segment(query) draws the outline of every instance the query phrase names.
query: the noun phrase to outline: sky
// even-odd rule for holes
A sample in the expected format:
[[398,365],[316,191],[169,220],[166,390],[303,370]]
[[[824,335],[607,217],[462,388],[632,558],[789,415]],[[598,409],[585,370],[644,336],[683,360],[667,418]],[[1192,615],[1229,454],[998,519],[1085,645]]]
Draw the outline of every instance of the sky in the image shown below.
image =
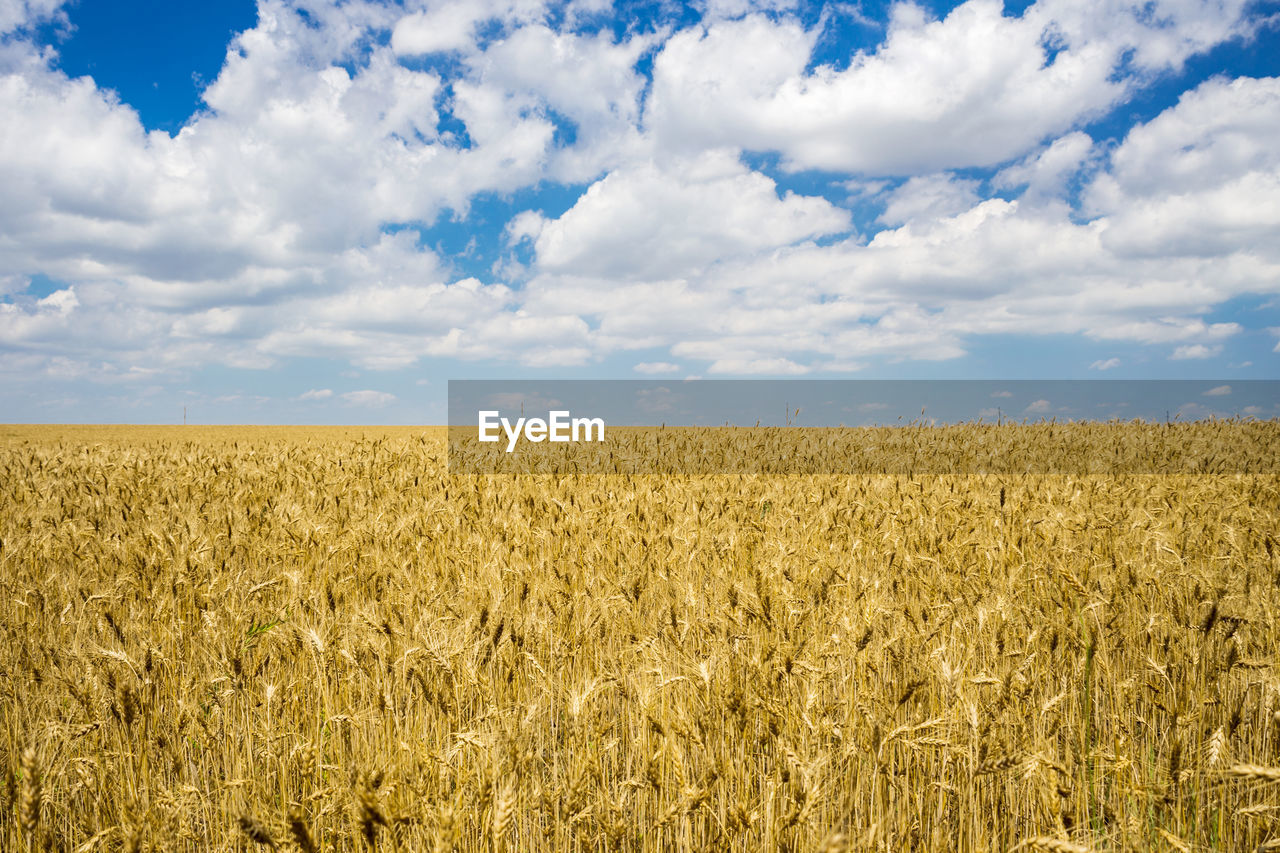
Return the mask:
[[463,435],[471,441],[482,420],[495,427],[501,417],[513,424],[523,417],[551,420],[551,412],[561,411],[560,419],[601,418],[606,424],[631,426],[844,427],[913,424],[1103,421],[1183,422],[1211,418],[1269,418],[1280,410],[1280,380],[1246,380],[1222,385],[1210,380],[1066,380],[1044,379],[992,380],[826,380],[794,379],[720,380],[703,378],[696,381],[644,380],[451,380],[448,386],[448,426],[466,428]]
[[852,378],[857,379],[1280,379],[1280,2],[1174,0],[909,3],[706,0],[697,4],[526,0],[176,3],[136,0],[0,0],[0,422],[239,423],[444,423],[448,379]]

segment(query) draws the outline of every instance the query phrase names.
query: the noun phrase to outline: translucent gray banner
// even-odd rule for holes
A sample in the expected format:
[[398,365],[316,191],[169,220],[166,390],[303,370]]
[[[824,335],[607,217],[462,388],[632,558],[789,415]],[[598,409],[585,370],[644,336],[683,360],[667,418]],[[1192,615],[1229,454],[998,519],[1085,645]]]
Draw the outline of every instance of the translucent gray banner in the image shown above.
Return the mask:
[[929,381],[849,380],[454,380],[449,382],[449,468],[452,473],[638,474],[1031,473],[1275,473],[1280,465],[1280,381],[1124,380],[951,380]]

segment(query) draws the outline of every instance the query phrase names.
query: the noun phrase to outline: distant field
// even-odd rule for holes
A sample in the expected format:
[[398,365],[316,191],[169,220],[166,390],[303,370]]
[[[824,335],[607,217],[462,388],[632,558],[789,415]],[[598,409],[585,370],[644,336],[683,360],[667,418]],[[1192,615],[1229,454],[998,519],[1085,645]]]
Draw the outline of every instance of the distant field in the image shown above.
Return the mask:
[[[830,850],[1255,850],[1280,833],[1280,475],[449,476],[444,428],[134,427],[0,427],[0,850]],[[1280,425],[1208,425],[1220,463]],[[1016,443],[1027,427],[1006,425],[991,440]]]

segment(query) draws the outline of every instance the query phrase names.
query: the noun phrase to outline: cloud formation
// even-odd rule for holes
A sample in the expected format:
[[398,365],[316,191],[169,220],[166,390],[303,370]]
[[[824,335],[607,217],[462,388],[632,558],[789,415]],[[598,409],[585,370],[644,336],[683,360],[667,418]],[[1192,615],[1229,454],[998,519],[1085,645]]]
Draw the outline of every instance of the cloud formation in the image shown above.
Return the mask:
[[[883,361],[957,359],[981,336],[1067,335],[1150,347],[1161,360],[1212,360],[1246,329],[1213,309],[1243,296],[1275,294],[1280,275],[1280,78],[1215,76],[1192,86],[1172,105],[1113,139],[1092,137],[1089,125],[1212,47],[1255,33],[1263,22],[1239,0],[1080,4],[1043,0],[1012,16],[996,0],[968,0],[935,20],[911,3],[894,3],[877,39],[818,62],[829,19],[807,24],[787,4],[711,3],[697,23],[615,27],[601,4],[508,0],[400,5],[261,0],[257,25],[230,41],[223,66],[178,134],[146,129],[137,112],[92,78],[65,75],[53,47],[36,42],[35,25],[67,12],[53,0],[0,3],[0,374],[160,381],[211,365],[254,371],[308,359],[338,359],[360,370],[396,371],[441,358],[551,368],[590,365],[619,354],[636,372],[785,375],[852,372]],[[466,271],[432,236],[450,224],[473,229],[496,262]],[[297,398],[369,406],[394,403],[386,392],[317,390]],[[550,187],[573,194],[559,207],[527,201]],[[1078,367],[1109,371],[1122,361],[1109,356]],[[501,221],[482,223],[476,208],[502,210]],[[45,293],[32,289],[36,277],[57,283]]]
[[670,38],[655,62],[653,102],[646,122],[671,145],[722,146],[779,151],[790,168],[901,175],[976,166],[992,166],[1018,156],[1121,101],[1145,75],[1177,68],[1190,56],[1244,29],[1244,0],[1210,3],[1156,2],[1143,9],[1123,2],[1082,5],[1061,0],[1041,0],[1020,17],[1006,16],[999,0],[968,0],[939,20],[930,20],[920,7],[905,2],[892,5],[885,40],[873,50],[856,52],[843,70],[827,65],[808,68],[817,33],[761,15],[688,29]]

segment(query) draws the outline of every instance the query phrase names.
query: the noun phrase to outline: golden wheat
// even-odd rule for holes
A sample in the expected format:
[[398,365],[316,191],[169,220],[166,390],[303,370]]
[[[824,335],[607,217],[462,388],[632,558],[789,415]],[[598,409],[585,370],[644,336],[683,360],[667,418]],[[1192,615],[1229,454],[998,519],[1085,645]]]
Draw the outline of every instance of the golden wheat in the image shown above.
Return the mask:
[[[1280,481],[1274,473],[1229,473],[1236,462],[1277,440],[1274,423],[1081,429],[1072,440],[1143,455],[1171,434],[1211,456],[1213,474],[450,476],[443,429],[0,427],[0,760],[4,767],[0,850],[157,851],[283,849],[339,851],[992,850],[1255,849],[1270,842],[1280,792]],[[1024,426],[992,431],[894,434],[894,452],[930,454],[932,438],[989,455],[1029,446]],[[769,453],[768,438],[751,437],[745,452]]]

